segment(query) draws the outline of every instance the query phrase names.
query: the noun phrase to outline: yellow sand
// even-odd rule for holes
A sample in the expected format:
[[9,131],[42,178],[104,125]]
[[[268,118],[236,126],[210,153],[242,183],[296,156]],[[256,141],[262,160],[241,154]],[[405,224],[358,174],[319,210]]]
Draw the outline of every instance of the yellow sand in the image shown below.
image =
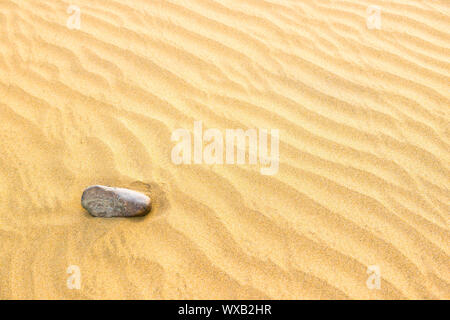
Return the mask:
[[[233,298],[316,299],[450,299],[450,173],[450,3],[446,0],[343,1],[321,0],[132,0],[75,1],[1,0],[0,13],[0,299],[56,299],[229,299]],[[274,176],[260,175],[260,165],[176,165],[171,162],[172,132],[178,128],[192,129],[195,120],[202,120],[204,128],[278,128],[280,132],[280,168]],[[137,219],[94,219],[79,205],[83,189],[93,184],[127,187],[150,194],[155,204],[151,215]],[[369,29],[366,23],[368,5],[381,6],[381,29]],[[382,278],[380,290],[367,288],[368,266],[379,266]],[[67,28],[70,3],[81,8],[81,30]],[[67,288],[68,266],[80,266],[81,290]]]

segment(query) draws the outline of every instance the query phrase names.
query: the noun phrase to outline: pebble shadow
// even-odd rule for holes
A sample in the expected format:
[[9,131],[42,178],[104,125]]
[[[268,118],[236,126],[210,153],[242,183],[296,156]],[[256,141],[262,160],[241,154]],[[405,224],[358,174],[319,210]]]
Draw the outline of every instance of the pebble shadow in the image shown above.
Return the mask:
[[167,199],[165,191],[158,184],[154,183],[145,183],[141,181],[136,181],[131,183],[128,187],[130,189],[141,192],[150,197],[152,204],[152,208],[150,212],[145,216],[141,217],[136,217],[129,220],[133,221],[138,222],[144,219],[148,218],[152,219],[157,218],[163,215],[169,207],[169,203]]

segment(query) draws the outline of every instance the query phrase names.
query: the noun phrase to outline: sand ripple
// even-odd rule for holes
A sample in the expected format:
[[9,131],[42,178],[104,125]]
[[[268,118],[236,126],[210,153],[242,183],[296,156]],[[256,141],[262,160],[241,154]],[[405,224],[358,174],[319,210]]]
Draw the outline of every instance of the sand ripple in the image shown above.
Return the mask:
[[[449,231],[450,175],[450,7],[448,1],[369,1],[196,0],[76,1],[81,10],[81,30],[71,30],[66,27],[68,1],[0,1],[0,237],[0,298],[79,299],[83,298],[190,299],[272,298],[277,299],[450,299]],[[170,159],[172,131],[178,128],[191,129],[195,120],[202,120],[205,128],[280,128],[280,168],[275,176],[262,176],[257,165],[175,166]],[[96,184],[127,187],[151,194],[155,201],[151,216],[136,220],[106,220],[90,218],[80,206],[80,195],[86,186]],[[366,25],[366,7],[372,4],[382,6],[382,29],[369,30]],[[82,290],[69,290],[66,285],[68,265],[79,265],[82,276]],[[366,285],[369,265],[379,265],[382,277],[381,290],[369,290]]]

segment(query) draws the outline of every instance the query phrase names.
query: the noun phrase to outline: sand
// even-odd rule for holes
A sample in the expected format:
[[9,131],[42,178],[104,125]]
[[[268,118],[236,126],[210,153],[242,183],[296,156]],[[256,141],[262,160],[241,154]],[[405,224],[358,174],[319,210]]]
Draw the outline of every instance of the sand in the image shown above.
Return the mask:
[[[450,4],[447,0],[343,1],[319,0],[226,0],[42,1],[2,0],[0,6],[0,299],[412,299],[450,299],[450,191]],[[171,132],[181,127],[192,131],[194,120],[223,132],[229,128],[279,128],[279,171],[273,175],[262,175],[258,164],[173,164]],[[151,195],[154,209],[147,217],[134,219],[103,219],[90,217],[79,203],[84,188],[96,184],[130,188]],[[369,5],[381,7],[381,28],[369,28],[367,20]],[[80,269],[80,289],[70,289],[67,283],[73,265]],[[381,286],[374,288],[367,285],[373,266],[379,267]],[[66,11],[72,3],[80,8],[80,29],[75,28],[74,11]]]

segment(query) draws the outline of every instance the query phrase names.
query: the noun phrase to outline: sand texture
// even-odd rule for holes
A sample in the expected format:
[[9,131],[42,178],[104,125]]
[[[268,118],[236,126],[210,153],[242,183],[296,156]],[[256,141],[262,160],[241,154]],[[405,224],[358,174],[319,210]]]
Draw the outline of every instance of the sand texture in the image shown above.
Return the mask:
[[[0,0],[0,299],[436,299],[450,299],[450,2],[446,0],[343,1],[321,0],[104,0],[100,1]],[[194,121],[202,121],[204,129],[279,128],[279,171],[273,175],[262,175],[259,164],[173,164],[171,134],[180,127],[192,131]],[[80,205],[81,194],[86,187],[97,184],[134,189],[151,196],[153,209],[146,217],[130,219],[92,218]],[[381,28],[367,27],[368,6],[381,7]],[[79,266],[81,288],[68,288],[68,266]],[[381,288],[368,288],[369,266],[380,267]],[[72,3],[80,8],[80,28],[68,28],[74,13],[67,10]]]

